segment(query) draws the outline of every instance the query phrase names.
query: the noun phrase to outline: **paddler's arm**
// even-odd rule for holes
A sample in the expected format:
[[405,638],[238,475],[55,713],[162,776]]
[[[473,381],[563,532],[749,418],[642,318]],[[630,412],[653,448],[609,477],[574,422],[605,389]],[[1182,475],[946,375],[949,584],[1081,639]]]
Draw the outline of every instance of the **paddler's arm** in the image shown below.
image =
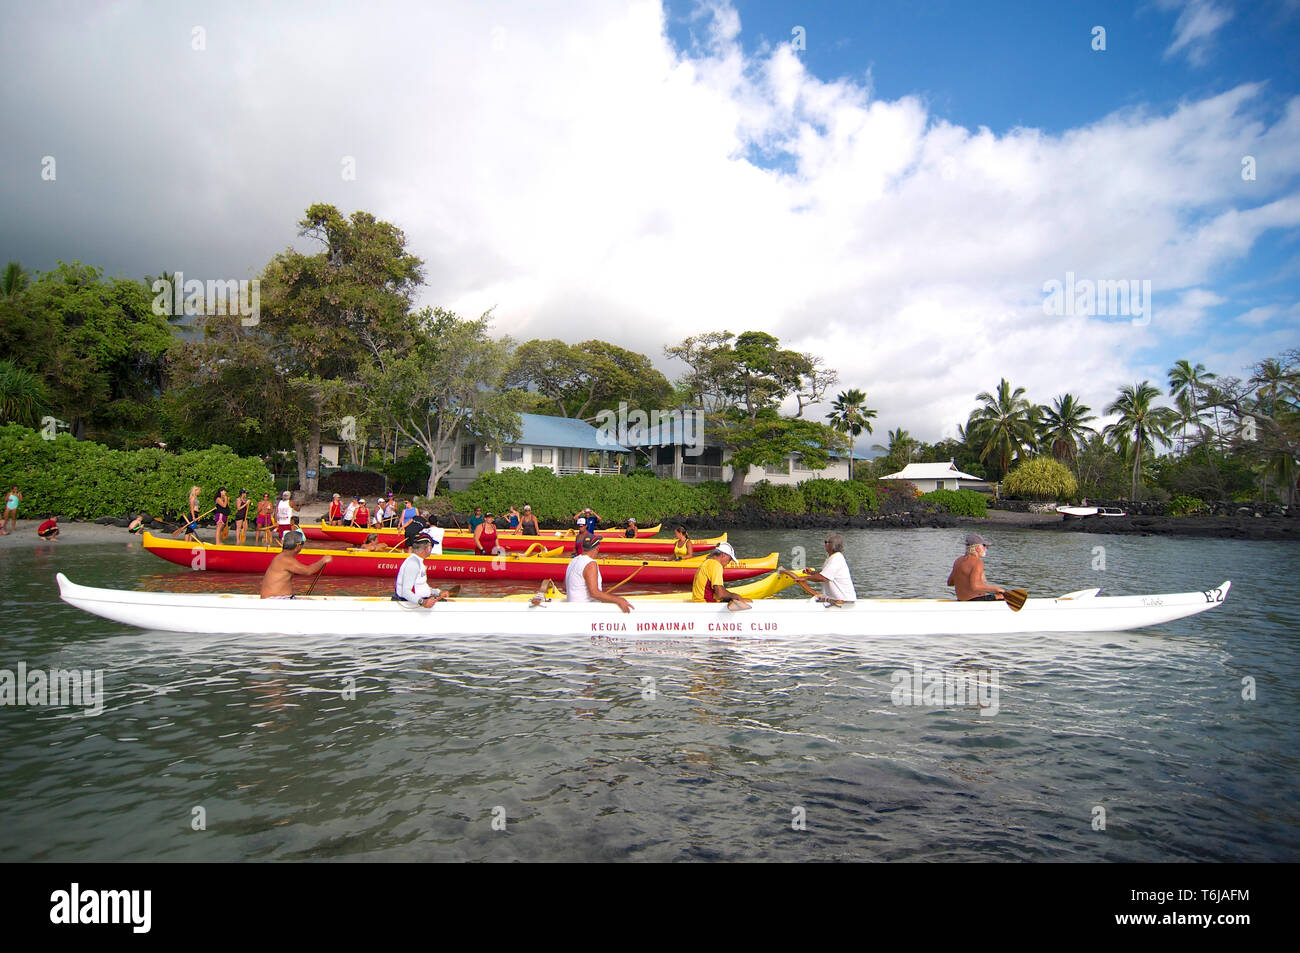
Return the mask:
[[1003,598],[1006,591],[1004,588],[992,585],[987,582],[984,573],[984,568],[982,563],[978,563],[975,571],[972,575],[971,584],[971,589],[976,596],[991,593],[995,594],[999,599]]
[[583,571],[583,577],[586,584],[589,596],[596,601],[615,604],[625,613],[629,613],[633,607],[625,598],[614,594],[608,594],[601,590],[598,584],[598,565],[593,561],[586,566]]
[[323,568],[324,566],[332,561],[332,555],[327,555],[309,565],[304,565],[297,561],[296,559],[285,564],[285,568],[291,573],[297,575],[312,575]]

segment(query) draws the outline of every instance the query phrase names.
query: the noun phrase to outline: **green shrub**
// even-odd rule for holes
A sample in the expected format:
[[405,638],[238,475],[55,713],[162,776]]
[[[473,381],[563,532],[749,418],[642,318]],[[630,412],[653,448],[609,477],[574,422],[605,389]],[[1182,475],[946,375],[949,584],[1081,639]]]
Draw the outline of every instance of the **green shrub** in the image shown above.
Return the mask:
[[973,517],[985,517],[987,513],[988,496],[973,490],[936,490],[923,494],[922,500],[933,502],[950,514]]
[[877,509],[879,494],[877,486],[858,481],[847,481],[821,478],[804,481],[799,485],[808,511],[813,513],[838,514],[854,516]]
[[1170,516],[1180,517],[1194,515],[1210,511],[1207,503],[1198,498],[1181,494],[1174,497],[1167,506],[1167,511]]
[[769,480],[761,480],[745,497],[750,504],[774,513],[801,514],[807,512],[807,505],[801,489],[797,486],[772,484]]
[[520,508],[529,503],[540,521],[567,526],[577,511],[589,506],[604,517],[607,525],[620,523],[631,516],[641,525],[650,525],[676,515],[716,515],[719,511],[718,496],[710,485],[692,486],[677,480],[652,477],[622,478],[589,474],[555,475],[549,468],[537,467],[530,470],[518,468],[480,475],[463,491],[448,495],[455,511],[467,512],[478,506],[497,513],[505,512],[512,503]]
[[23,510],[30,515],[56,514],[67,519],[92,519],[143,512],[158,516],[178,516],[184,512],[190,486],[202,487],[202,510],[209,510],[218,487],[225,485],[232,501],[240,489],[247,489],[254,500],[273,489],[272,477],[259,459],[237,456],[227,447],[218,445],[206,450],[176,454],[153,448],[130,451],[112,450],[97,443],[75,440],[65,433],[47,442],[35,431],[16,425],[0,426],[0,483],[6,488],[17,483],[24,497]]
[[1004,482],[1005,494],[1012,497],[1036,500],[1058,500],[1073,497],[1077,491],[1077,481],[1068,468],[1050,457],[1041,456],[1022,461],[1007,476]]

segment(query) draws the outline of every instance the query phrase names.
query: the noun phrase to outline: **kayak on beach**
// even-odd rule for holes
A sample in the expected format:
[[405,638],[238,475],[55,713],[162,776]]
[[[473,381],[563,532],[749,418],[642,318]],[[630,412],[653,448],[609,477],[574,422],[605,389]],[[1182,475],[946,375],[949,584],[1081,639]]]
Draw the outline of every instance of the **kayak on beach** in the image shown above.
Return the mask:
[[617,606],[602,603],[532,602],[496,599],[456,599],[428,608],[383,597],[318,596],[266,601],[255,595],[154,593],[79,586],[59,572],[57,580],[62,600],[88,613],[141,628],[188,633],[438,637],[499,634],[501,638],[565,638],[690,639],[847,637],[856,640],[887,636],[1008,634],[1120,631],[1168,622],[1215,608],[1225,600],[1231,584],[1228,580],[1210,590],[1170,594],[1099,597],[1097,589],[1027,600],[1019,611],[998,602],[959,602],[941,599],[865,599],[838,605],[802,599],[755,599],[752,609],[735,613],[722,604],[632,598],[634,612],[622,613]]

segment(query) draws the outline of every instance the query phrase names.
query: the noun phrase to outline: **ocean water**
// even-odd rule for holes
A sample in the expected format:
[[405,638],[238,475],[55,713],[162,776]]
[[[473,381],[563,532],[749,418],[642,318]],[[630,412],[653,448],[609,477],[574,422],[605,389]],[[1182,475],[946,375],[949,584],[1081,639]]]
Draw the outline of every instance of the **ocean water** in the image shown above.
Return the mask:
[[[1291,544],[1086,535],[1007,529],[989,532],[988,578],[1041,596],[1101,585],[1104,595],[1202,590],[1232,579],[1226,604],[1190,619],[1129,633],[919,638],[827,643],[733,642],[639,648],[584,640],[542,646],[517,633],[479,633],[446,640],[186,636],[136,630],[81,613],[57,600],[55,571],[87,585],[189,590],[247,590],[252,577],[188,572],[149,555],[125,535],[121,544],[0,551],[0,669],[77,669],[103,672],[104,708],[0,705],[0,857],[17,861],[470,860],[1286,861],[1300,859],[1300,812],[1295,795],[1300,732],[1300,599],[1295,586],[1297,549]],[[939,596],[963,534],[958,530],[848,531],[846,553],[862,596]],[[995,704],[898,705],[900,675],[921,671],[996,689]],[[788,566],[807,549],[821,565],[821,533],[766,530],[731,534],[742,556],[778,550]],[[383,581],[324,579],[316,592],[375,593]]]

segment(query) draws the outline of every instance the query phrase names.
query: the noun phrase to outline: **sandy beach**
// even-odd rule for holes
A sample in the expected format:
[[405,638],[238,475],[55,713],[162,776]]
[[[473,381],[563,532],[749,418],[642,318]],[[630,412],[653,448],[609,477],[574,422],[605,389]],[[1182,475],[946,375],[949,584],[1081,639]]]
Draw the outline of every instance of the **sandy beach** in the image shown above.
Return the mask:
[[[9,549],[32,548],[36,546],[60,546],[111,543],[137,538],[141,535],[129,533],[126,528],[93,522],[67,521],[59,520],[60,533],[57,540],[49,541],[37,537],[36,530],[42,519],[18,519],[16,530],[5,536],[0,536],[0,552]],[[298,513],[301,523],[319,522],[324,516],[328,508],[327,502],[306,504]],[[210,520],[200,523],[200,537],[203,542],[212,543],[215,537],[215,529]],[[156,535],[170,535],[170,530],[157,525],[147,528]],[[235,534],[233,527],[227,541],[233,542]],[[249,539],[255,531],[250,526]]]

